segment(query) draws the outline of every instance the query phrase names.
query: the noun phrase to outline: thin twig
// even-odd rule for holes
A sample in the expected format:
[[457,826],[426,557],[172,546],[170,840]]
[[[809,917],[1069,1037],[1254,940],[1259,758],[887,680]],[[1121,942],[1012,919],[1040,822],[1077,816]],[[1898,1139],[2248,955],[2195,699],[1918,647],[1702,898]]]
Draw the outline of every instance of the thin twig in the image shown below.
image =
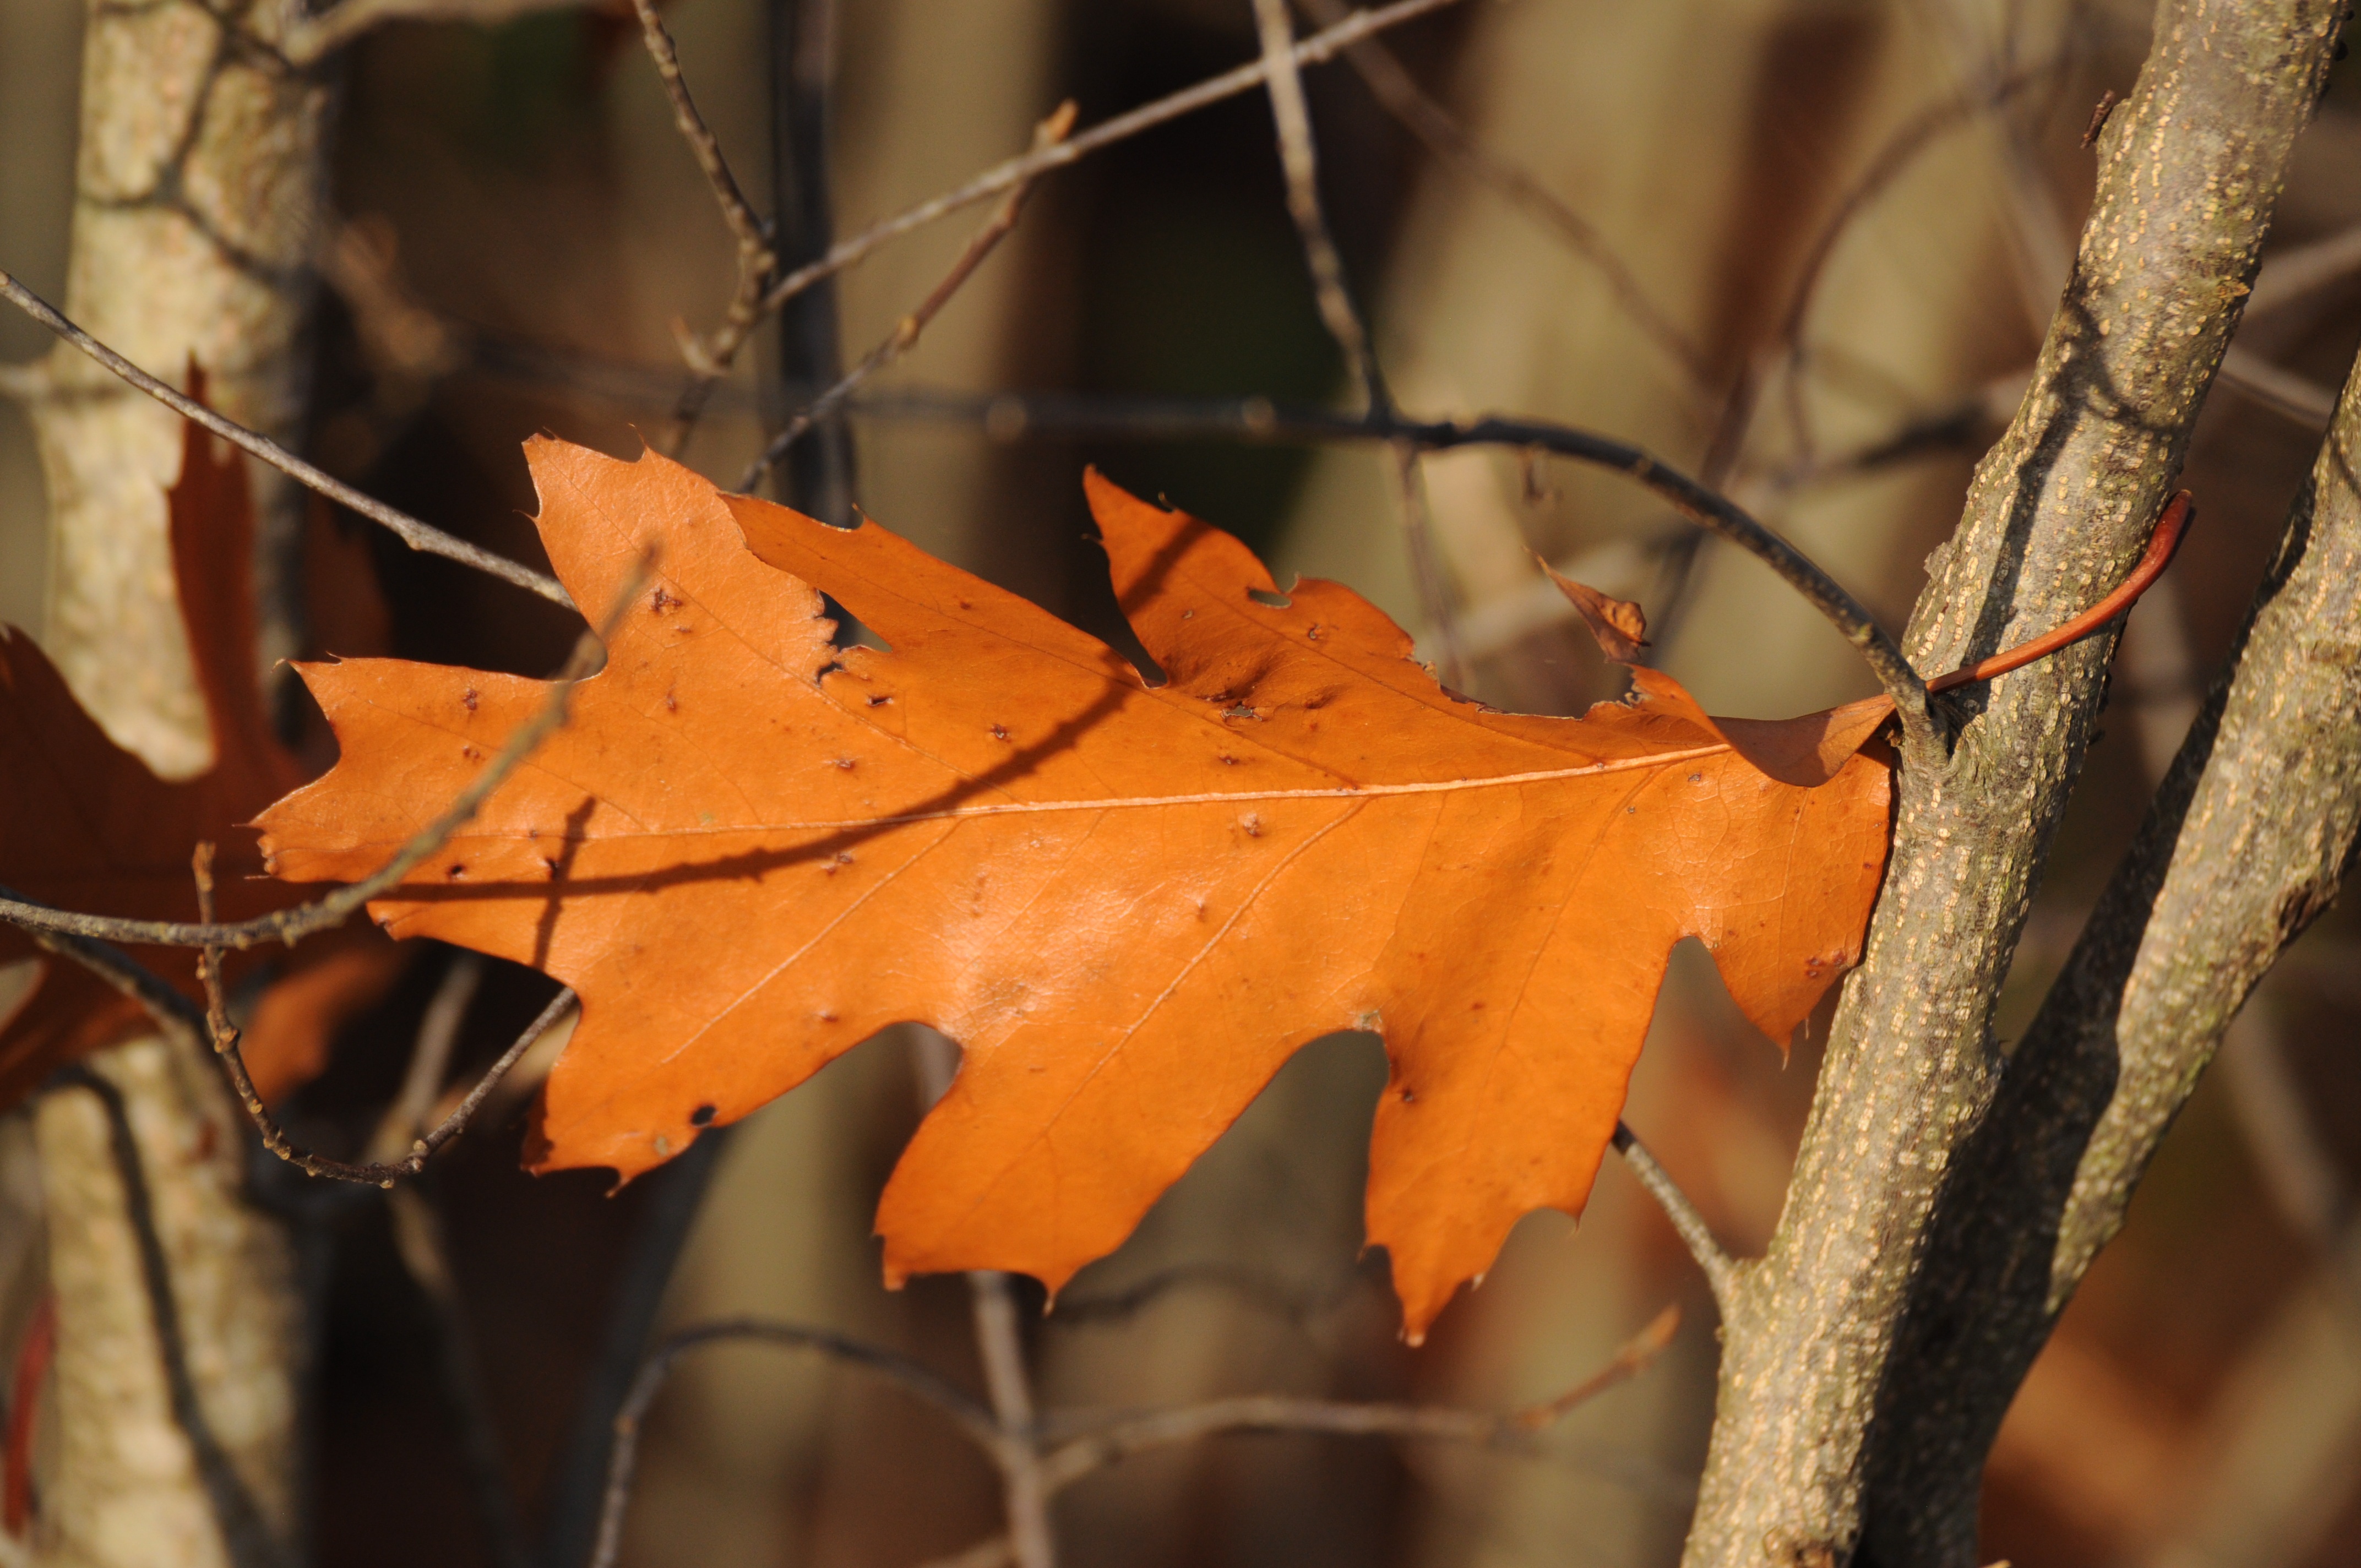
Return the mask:
[[[697,107],[679,64],[675,45],[652,0],[631,0],[646,50],[655,67],[672,107],[675,124],[711,189],[724,222],[736,242],[737,284],[720,332],[741,344],[763,317],[763,295],[777,265],[772,228],[755,213],[731,170],[716,137]],[[708,356],[701,340],[683,326],[675,329],[679,347],[697,377],[683,392],[675,414],[675,428],[668,455],[683,455],[713,385],[727,369]]]
[[652,0],[631,0],[646,49],[655,66],[672,108],[676,127],[711,188],[724,221],[741,246],[741,263],[766,272],[772,264],[770,227],[753,210],[730,168],[717,138],[697,106],[680,69],[675,45]]
[[[1311,275],[1320,317],[1343,356],[1348,372],[1362,387],[1367,414],[1389,417],[1394,408],[1365,320],[1354,302],[1319,193],[1317,152],[1303,88],[1293,58],[1293,27],[1287,0],[1253,0],[1266,69],[1265,80],[1278,136],[1289,210]],[[1415,443],[1396,440],[1389,448],[1399,513],[1413,576],[1434,643],[1441,679],[1448,687],[1466,688],[1470,683],[1459,642],[1446,566],[1436,545]]]
[[1575,1408],[1644,1369],[1670,1344],[1681,1319],[1677,1304],[1668,1306],[1588,1379],[1547,1402],[1501,1413],[1424,1406],[1348,1402],[1273,1396],[1243,1396],[1118,1420],[1096,1431],[1065,1443],[1048,1455],[1044,1470],[1052,1493],[1104,1466],[1148,1450],[1229,1431],[1305,1431],[1458,1441],[1497,1447],[1521,1446]]
[[146,1012],[159,1032],[192,1048],[201,1048],[205,1036],[204,1013],[171,984],[110,942],[65,932],[28,929],[27,936],[46,950],[77,963]]
[[[862,383],[914,347],[925,329],[1015,226],[1031,188],[1029,182],[1013,190],[990,221],[974,236],[950,269],[928,294],[867,356],[787,423],[741,477],[735,488],[750,493],[809,429],[831,417]],[[1078,108],[1071,99],[1035,128],[1036,148],[1055,144],[1069,133]]]
[[0,897],[0,918],[29,929],[49,930],[137,944],[242,950],[275,942],[289,945],[341,924],[370,901],[392,890],[409,872],[440,850],[522,763],[566,721],[575,687],[600,665],[603,646],[650,576],[651,562],[641,561],[600,624],[585,631],[552,683],[541,707],[512,733],[500,751],[443,813],[414,835],[385,866],[364,880],[347,884],[317,901],[231,924],[138,921],[64,912],[18,898]]
[[574,602],[557,580],[435,528],[347,486],[266,437],[220,415],[139,367],[93,337],[5,271],[0,271],[0,295],[60,338],[133,387],[318,493],[389,529],[412,548],[459,562],[570,609]]
[[1293,28],[1286,0],[1253,0],[1265,67],[1264,81],[1277,129],[1289,211],[1307,261],[1322,321],[1342,354],[1349,375],[1361,385],[1370,411],[1389,410],[1391,402],[1369,343],[1367,329],[1352,298],[1319,195],[1316,148],[1301,81],[1293,58]]
[[1726,1323],[1733,1316],[1738,1264],[1719,1244],[1700,1212],[1626,1124],[1619,1120],[1611,1141],[1637,1179],[1657,1201],[1705,1275],[1714,1299]]
[[[992,1409],[995,1435],[990,1452],[1002,1475],[1007,1549],[1016,1568],[1055,1568],[1056,1542],[1047,1507],[1052,1488],[1046,1483],[1024,1340],[1008,1275],[990,1270],[968,1271],[975,1342]],[[958,1048],[947,1036],[922,1026],[912,1031],[911,1048],[921,1112],[930,1111],[950,1088],[959,1066]]]
[[[835,244],[822,258],[777,280],[763,299],[764,311],[774,310],[807,287],[854,264],[897,237],[1142,132],[1262,85],[1268,65],[1259,59],[1104,122],[1058,145],[1005,160],[961,185]],[[1298,66],[1327,62],[1354,42],[1456,3],[1453,0],[1395,0],[1395,4],[1356,13],[1349,21],[1323,30],[1295,45],[1290,55]],[[728,363],[718,344],[708,342],[708,348],[719,363]]]
[[1035,1433],[1035,1412],[1023,1337],[1009,1275],[977,1269],[968,1275],[977,1344],[1001,1441],[995,1453],[1002,1474],[1010,1552],[1016,1568],[1055,1568],[1057,1544],[1048,1508],[1050,1491]]
[[987,1454],[996,1454],[1002,1436],[992,1413],[966,1393],[925,1366],[897,1354],[830,1331],[784,1322],[739,1318],[693,1326],[671,1334],[647,1357],[614,1421],[614,1443],[609,1466],[596,1542],[588,1568],[612,1568],[621,1546],[621,1533],[635,1473],[641,1429],[647,1413],[678,1360],[691,1351],[719,1343],[752,1343],[817,1351],[833,1359],[867,1369],[948,1415]]
[[487,970],[487,961],[481,955],[462,950],[452,959],[435,990],[422,1018],[403,1082],[379,1123],[369,1147],[370,1159],[391,1159],[424,1132],[427,1114],[438,1095],[469,1007]]
[[544,10],[571,8],[588,0],[343,0],[317,15],[300,16],[290,25],[279,52],[299,68],[314,64],[385,22],[399,20],[470,22],[486,27]]
[[545,1568],[567,1568],[592,1556],[602,1527],[618,1440],[618,1417],[625,1411],[652,1352],[653,1332],[703,1201],[729,1143],[729,1126],[711,1126],[701,1132],[685,1151],[641,1180],[646,1190],[604,1316],[595,1354],[578,1386],[565,1442],[544,1489],[545,1524],[539,1560]]
[[399,1159],[352,1164],[315,1154],[294,1145],[257,1094],[239,1049],[239,1033],[223,1014],[219,989],[218,948],[204,948],[200,967],[209,987],[208,1025],[219,1017],[220,1030],[212,1034],[214,1047],[230,1077],[232,1087],[269,1151],[311,1176],[391,1189],[399,1180],[417,1176],[434,1154],[459,1136],[495,1086],[542,1036],[575,1008],[577,998],[571,990],[561,991],[478,1080],[474,1089],[441,1123],[417,1138]]
[[133,1234],[165,1376],[170,1413],[190,1446],[193,1464],[231,1562],[242,1568],[267,1568],[287,1561],[283,1551],[203,1410],[190,1364],[186,1339],[141,1156],[123,1093],[114,1081],[77,1062],[60,1069],[50,1081],[54,1087],[84,1089],[99,1101],[108,1124],[109,1149],[123,1191],[125,1217]]
[[1837,247],[1863,211],[1945,134],[1971,122],[1977,115],[2000,109],[2025,89],[2060,71],[2062,61],[2052,61],[2019,71],[1979,94],[1962,95],[1923,110],[1891,136],[1823,222],[1806,253],[1804,265],[1793,287],[1775,337],[1785,352],[1790,419],[1802,461],[1810,462],[1813,444],[1801,394],[1806,353],[1803,332]]
[[[1367,38],[1345,49],[1345,58],[1378,104],[1422,142],[1432,153],[1466,177],[1495,191],[1512,204],[1549,227],[1598,270],[1625,313],[1697,385],[1705,384],[1712,372],[1703,351],[1656,303],[1638,277],[1593,225],[1558,197],[1527,170],[1485,148],[1439,104],[1426,93],[1387,46]],[[1340,0],[1297,0],[1304,11],[1321,27],[1336,26],[1349,19],[1353,12]]]
[[[396,1252],[433,1319],[443,1389],[456,1430],[457,1459],[475,1505],[485,1544],[497,1568],[534,1568],[530,1544],[506,1479],[497,1421],[486,1393],[440,1216],[423,1191],[403,1185],[387,1195]],[[366,1153],[369,1161],[390,1162],[417,1140],[448,1066],[469,1005],[488,970],[481,955],[462,951],[448,966],[422,1019],[401,1088],[384,1114]]]

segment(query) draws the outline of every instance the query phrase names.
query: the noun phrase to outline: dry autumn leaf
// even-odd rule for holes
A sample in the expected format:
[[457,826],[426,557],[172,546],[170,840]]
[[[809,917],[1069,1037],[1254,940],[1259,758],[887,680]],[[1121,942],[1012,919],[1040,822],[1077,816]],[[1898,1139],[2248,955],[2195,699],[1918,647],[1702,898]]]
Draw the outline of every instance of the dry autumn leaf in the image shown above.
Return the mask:
[[[159,779],[137,756],[115,745],[81,707],[49,659],[22,631],[0,627],[0,884],[45,903],[155,919],[189,919],[197,912],[189,859],[200,839],[219,843],[225,916],[242,919],[297,902],[302,892],[259,878],[262,861],[246,820],[310,773],[276,739],[254,677],[255,615],[250,574],[253,521],[245,459],[192,423],[187,429],[181,475],[168,498],[172,558],[192,660],[213,732],[215,758],[208,772],[181,782]],[[320,1070],[335,1027],[390,987],[400,960],[390,943],[362,930],[316,942],[288,959],[291,984],[273,985],[258,1002],[247,1048],[258,1089],[274,1098]],[[0,965],[38,965],[16,1007],[0,1012],[0,1104],[21,1098],[64,1061],[147,1026],[140,1009],[75,965],[46,956],[15,927],[0,927]],[[144,948],[136,955],[192,997],[201,999],[193,952]]]
[[[889,1024],[922,1020],[961,1042],[962,1069],[904,1154],[879,1212],[889,1275],[984,1266],[1029,1272],[1053,1288],[1111,1249],[1302,1043],[1341,1028],[1380,1031],[1394,1066],[1375,1128],[1367,1213],[1416,1333],[1531,1209],[1580,1211],[1612,1130],[1672,945],[1701,937],[1750,1018],[1783,1041],[1856,955],[1887,843],[1888,767],[1856,752],[1885,711],[1876,703],[1787,724],[1715,724],[1671,680],[1642,670],[1641,697],[1575,719],[1503,715],[1444,692],[1384,615],[1340,586],[1306,581],[1287,598],[1234,538],[1090,479],[1120,602],[1168,683],[1152,686],[1108,647],[872,524],[840,531],[712,486],[655,455],[631,463],[545,439],[528,444],[550,559],[578,603],[606,604],[652,548],[659,573],[576,696],[574,716],[376,916],[399,936],[427,935],[543,968],[582,993],[582,1022],[547,1083],[535,1168],[643,1171],[783,1092]],[[375,659],[304,668],[343,747],[343,762],[261,818],[272,870],[295,881],[355,880],[383,864],[545,700],[543,681]],[[837,648],[818,587],[837,597],[892,649]]]

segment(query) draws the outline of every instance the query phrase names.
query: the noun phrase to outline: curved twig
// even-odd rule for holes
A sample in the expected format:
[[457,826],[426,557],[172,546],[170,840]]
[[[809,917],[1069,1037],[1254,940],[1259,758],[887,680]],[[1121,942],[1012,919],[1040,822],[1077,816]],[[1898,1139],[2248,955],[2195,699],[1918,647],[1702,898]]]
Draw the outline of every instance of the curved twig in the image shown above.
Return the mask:
[[1514,1410],[1497,1412],[1399,1404],[1367,1404],[1274,1396],[1244,1396],[1115,1419],[1101,1429],[1060,1446],[1044,1461],[1045,1479],[1052,1493],[1112,1463],[1143,1452],[1225,1431],[1292,1431],[1458,1441],[1508,1447],[1527,1442],[1575,1408],[1645,1369],[1670,1343],[1682,1316],[1676,1304],[1669,1305],[1591,1376],[1552,1400]]
[[830,1331],[790,1323],[751,1319],[734,1319],[693,1326],[670,1334],[647,1356],[615,1421],[615,1437],[596,1542],[588,1568],[611,1568],[620,1550],[622,1528],[635,1471],[642,1422],[678,1360],[688,1352],[715,1343],[736,1341],[812,1350],[871,1371],[945,1413],[988,1454],[996,1456],[1003,1437],[992,1413],[972,1397],[928,1368],[897,1354]]

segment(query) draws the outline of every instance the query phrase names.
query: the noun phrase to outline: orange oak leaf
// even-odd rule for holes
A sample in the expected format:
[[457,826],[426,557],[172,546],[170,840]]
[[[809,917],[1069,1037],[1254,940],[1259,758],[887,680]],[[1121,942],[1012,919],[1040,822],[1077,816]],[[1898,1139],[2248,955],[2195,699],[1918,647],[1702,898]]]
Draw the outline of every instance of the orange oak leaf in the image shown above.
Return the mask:
[[[1419,1332],[1529,1210],[1580,1211],[1613,1129],[1672,945],[1701,938],[1750,1018],[1784,1041],[1857,953],[1886,853],[1889,766],[1859,751],[1878,720],[1844,710],[1778,725],[1710,720],[1669,678],[1642,670],[1640,696],[1573,719],[1502,714],[1444,692],[1387,617],[1341,586],[1307,580],[1284,598],[1243,544],[1090,477],[1119,601],[1166,680],[1154,685],[1098,641],[869,523],[841,531],[712,486],[656,455],[624,463],[545,438],[527,444],[545,548],[578,604],[608,606],[652,548],[659,563],[561,729],[374,914],[398,935],[428,935],[544,969],[581,992],[581,1023],[546,1084],[534,1165],[641,1173],[790,1088],[891,1023],[923,1021],[961,1043],[962,1068],[901,1159],[878,1213],[888,1276],[983,1266],[1028,1272],[1053,1288],[1114,1247],[1301,1044],[1341,1028],[1379,1031],[1394,1065],[1373,1133],[1367,1234],[1388,1248],[1411,1332]],[[260,819],[272,870],[293,880],[357,879],[384,863],[546,699],[539,680],[373,659],[304,666],[344,760]],[[836,647],[823,588],[891,647]]]
[[[0,626],[0,883],[43,903],[137,918],[193,919],[197,906],[189,861],[200,839],[218,843],[222,916],[241,919],[300,901],[304,891],[263,879],[255,833],[239,824],[309,775],[275,735],[256,682],[251,501],[244,458],[193,424],[187,427],[181,475],[168,497],[171,553],[192,659],[213,732],[214,761],[203,774],[168,782],[111,740],[79,705],[53,664],[22,631]],[[265,992],[245,1047],[258,1089],[274,1098],[317,1072],[340,1023],[390,989],[401,957],[382,937],[364,929],[308,944],[286,964],[302,982],[283,997]],[[0,1104],[21,1098],[64,1061],[146,1027],[141,1010],[73,963],[47,956],[17,930],[0,927],[0,965],[38,964],[30,992],[0,1019]],[[202,998],[193,953],[181,948],[139,948],[135,955],[192,998]]]

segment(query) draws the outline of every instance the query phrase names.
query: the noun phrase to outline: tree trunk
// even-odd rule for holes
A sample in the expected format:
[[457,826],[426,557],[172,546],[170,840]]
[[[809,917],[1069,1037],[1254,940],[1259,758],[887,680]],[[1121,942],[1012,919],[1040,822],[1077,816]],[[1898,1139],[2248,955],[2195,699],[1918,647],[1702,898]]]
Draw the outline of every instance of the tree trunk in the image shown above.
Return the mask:
[[[2113,639],[2098,637],[1989,686],[1967,688],[1948,713],[1945,755],[1910,757],[1900,773],[1894,851],[1862,965],[1847,982],[1784,1217],[1765,1258],[1744,1268],[1726,1334],[1714,1435],[1685,1562],[1694,1567],[1848,1562],[1861,1536],[1865,1436],[1943,1174],[1992,1102],[2001,1069],[1992,1011],[2047,850],[2090,737]],[[2015,422],[1981,465],[1959,532],[1937,554],[1905,645],[1922,670],[1941,671],[2047,630],[2096,598],[2129,569],[2169,493],[2194,418],[2240,314],[2293,144],[2320,94],[2345,9],[2325,0],[2164,0],[2141,80],[2100,138],[2101,176],[2073,274]]]
[[2010,1064],[1988,1123],[1962,1151],[1928,1245],[1875,1438],[1869,1538],[1880,1563],[1968,1562],[1974,1544],[1977,1473],[2010,1400],[2098,1250],[2121,1228],[2133,1190],[2242,1003],[2279,955],[2334,898],[2361,832],[2361,376],[2349,379],[2306,489],[2298,499],[2235,651],[2200,712],[2136,840]]
[[[55,1374],[62,1445],[42,1496],[40,1551],[46,1562],[161,1568],[283,1560],[291,1521],[298,1348],[286,1236],[244,1201],[246,1135],[207,1063],[154,1038],[104,1052],[93,1069],[121,1103],[148,1201],[137,1202],[104,1090],[60,1088],[39,1107],[38,1128],[59,1332]],[[67,312],[103,341],[168,378],[201,364],[215,407],[284,441],[295,436],[302,394],[301,343],[323,185],[326,92],[276,54],[286,15],[268,0],[216,10],[185,0],[146,5],[92,5],[88,17]],[[213,750],[175,603],[164,494],[178,475],[180,420],[61,344],[52,352],[32,411],[48,488],[51,537],[46,647],[87,709],[114,737],[167,776],[202,772]],[[258,658],[292,652],[280,574],[298,499],[276,476],[258,490],[267,621],[276,629]],[[146,1208],[167,1269],[160,1287],[142,1255],[139,1211]],[[164,1350],[175,1330],[185,1354],[170,1368]]]

